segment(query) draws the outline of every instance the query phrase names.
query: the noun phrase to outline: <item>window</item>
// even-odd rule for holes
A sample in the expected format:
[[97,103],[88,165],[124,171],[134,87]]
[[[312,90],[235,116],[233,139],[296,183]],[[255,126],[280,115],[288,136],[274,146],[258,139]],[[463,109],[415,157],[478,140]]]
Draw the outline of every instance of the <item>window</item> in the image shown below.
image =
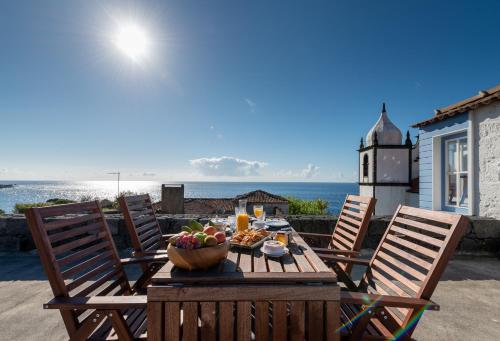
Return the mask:
[[468,162],[467,137],[460,137],[456,138],[446,139],[444,148],[445,156],[445,171],[444,178],[445,182],[444,205],[450,207],[468,207]]
[[363,165],[362,163],[363,169],[363,178],[368,177],[368,156],[366,153],[363,158]]

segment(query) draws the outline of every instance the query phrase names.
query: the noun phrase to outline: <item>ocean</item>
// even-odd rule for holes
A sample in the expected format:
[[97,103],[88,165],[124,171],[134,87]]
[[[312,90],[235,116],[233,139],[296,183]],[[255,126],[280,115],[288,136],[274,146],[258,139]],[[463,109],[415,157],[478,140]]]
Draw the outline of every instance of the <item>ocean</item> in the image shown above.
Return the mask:
[[[323,199],[329,202],[329,213],[337,214],[347,194],[359,194],[358,183],[322,183],[300,182],[183,182],[185,186],[185,198],[203,197],[228,198],[251,191],[259,189],[275,194],[285,196],[291,195],[303,199]],[[85,197],[113,200],[117,196],[118,190],[116,181],[0,181],[0,184],[17,184],[13,187],[0,189],[0,208],[9,214],[17,203],[44,202],[49,199],[56,198],[79,200]],[[120,191],[129,191],[139,193],[149,193],[156,202],[160,199],[161,182],[153,181],[120,181]]]

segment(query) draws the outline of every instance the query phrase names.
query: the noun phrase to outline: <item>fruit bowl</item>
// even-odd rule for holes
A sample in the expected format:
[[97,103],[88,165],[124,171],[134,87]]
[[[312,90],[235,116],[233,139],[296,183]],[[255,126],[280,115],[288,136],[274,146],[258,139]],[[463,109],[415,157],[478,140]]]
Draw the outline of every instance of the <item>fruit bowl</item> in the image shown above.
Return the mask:
[[179,248],[169,244],[167,249],[169,260],[177,267],[188,270],[207,269],[218,264],[221,261],[227,257],[228,252],[230,245],[228,241],[225,241],[215,246],[193,249],[187,249]]

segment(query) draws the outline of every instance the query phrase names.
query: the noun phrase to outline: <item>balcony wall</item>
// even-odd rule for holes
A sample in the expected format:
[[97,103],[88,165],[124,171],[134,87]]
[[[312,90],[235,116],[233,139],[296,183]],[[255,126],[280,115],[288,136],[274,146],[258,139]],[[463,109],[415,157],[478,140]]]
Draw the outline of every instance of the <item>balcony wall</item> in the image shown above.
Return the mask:
[[[500,221],[491,218],[471,217],[468,231],[457,250],[459,254],[482,255],[489,256],[498,254],[500,250]],[[0,217],[0,251],[28,251],[35,249],[24,215],[8,215]],[[324,233],[331,233],[337,218],[333,216],[293,216],[286,217],[293,227],[298,231]],[[181,226],[185,225],[192,219],[197,219],[205,223],[209,217],[205,215],[159,215],[159,220],[163,233],[174,233],[180,231]],[[118,248],[123,249],[130,247],[130,241],[122,215],[106,215],[107,220]],[[364,243],[364,248],[374,249],[378,244],[389,222],[390,217],[373,217],[370,223],[368,234]],[[319,246],[325,245],[315,244]]]

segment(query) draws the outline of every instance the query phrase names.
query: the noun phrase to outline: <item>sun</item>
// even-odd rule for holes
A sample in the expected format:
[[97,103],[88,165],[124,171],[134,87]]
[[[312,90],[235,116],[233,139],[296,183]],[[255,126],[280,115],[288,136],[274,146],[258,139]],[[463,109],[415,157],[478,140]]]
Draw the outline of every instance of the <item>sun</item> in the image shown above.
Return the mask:
[[136,23],[126,23],[119,27],[113,39],[115,46],[126,56],[136,63],[140,63],[148,56],[151,43],[150,38],[147,31]]

